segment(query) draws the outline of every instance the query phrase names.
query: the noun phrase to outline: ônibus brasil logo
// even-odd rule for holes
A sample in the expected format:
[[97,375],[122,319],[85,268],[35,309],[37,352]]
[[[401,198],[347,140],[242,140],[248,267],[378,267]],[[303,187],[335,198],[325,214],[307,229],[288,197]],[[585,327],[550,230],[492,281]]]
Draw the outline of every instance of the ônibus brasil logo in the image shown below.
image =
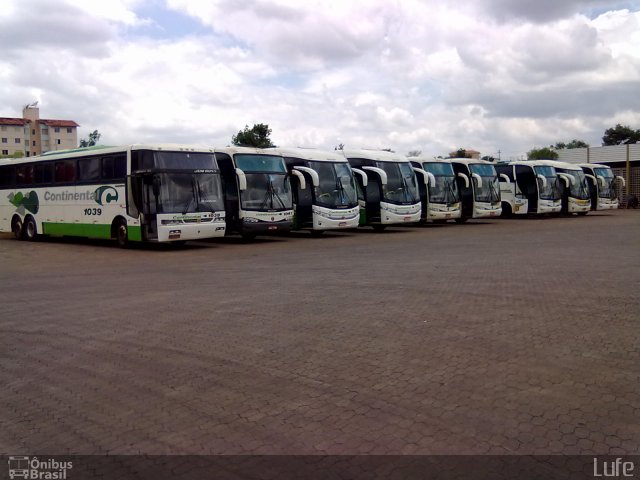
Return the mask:
[[64,480],[68,478],[67,471],[73,469],[73,462],[69,461],[59,461],[49,458],[45,460],[41,460],[36,457],[20,456],[9,456],[8,461],[9,475],[10,479],[27,479],[50,480]]
[[[53,192],[46,190],[43,195],[46,202],[58,202],[81,201],[91,200],[102,206],[110,203],[117,202],[119,197],[118,192],[113,186],[100,186],[94,191],[87,190],[83,192],[78,189],[75,191],[61,191]],[[39,212],[40,202],[37,192],[33,191],[26,193],[18,192],[8,196],[10,203],[15,206],[18,213],[23,214],[27,211],[35,215]]]

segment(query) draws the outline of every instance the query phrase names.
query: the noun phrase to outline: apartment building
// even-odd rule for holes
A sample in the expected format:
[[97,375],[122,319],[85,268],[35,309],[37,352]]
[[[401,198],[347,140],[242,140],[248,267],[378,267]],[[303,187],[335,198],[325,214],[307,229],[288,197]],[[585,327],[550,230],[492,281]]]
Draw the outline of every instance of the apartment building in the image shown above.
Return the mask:
[[39,108],[34,104],[24,106],[22,118],[16,118],[0,117],[0,153],[4,156],[12,156],[21,151],[24,156],[35,156],[51,150],[60,150],[78,147],[77,129],[78,125],[75,121],[69,120],[39,119]]

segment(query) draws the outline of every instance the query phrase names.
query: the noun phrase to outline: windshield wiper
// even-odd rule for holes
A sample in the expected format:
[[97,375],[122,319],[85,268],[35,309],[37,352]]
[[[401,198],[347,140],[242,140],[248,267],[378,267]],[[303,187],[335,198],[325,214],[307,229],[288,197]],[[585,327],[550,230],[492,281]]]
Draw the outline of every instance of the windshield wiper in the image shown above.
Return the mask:
[[267,202],[270,200],[271,205],[270,208],[275,208],[273,202],[274,198],[278,200],[282,206],[282,208],[286,208],[286,207],[283,201],[277,193],[274,188],[272,180],[270,175],[267,175],[268,182],[267,185],[267,189],[265,193],[265,197],[262,204],[261,208],[267,207]]
[[[183,210],[182,215],[186,215],[189,211],[196,198],[196,194],[193,175],[191,178],[192,195],[187,204],[184,211]],[[196,210],[197,208],[197,202],[196,204]]]
[[204,206],[213,213],[215,213],[215,209],[210,205],[212,201],[208,200],[207,202],[203,201],[203,197],[204,197],[199,179],[196,179],[195,182],[197,190],[198,197],[198,201],[197,205],[206,205]]
[[500,197],[494,185],[493,181],[489,181],[490,198],[490,202],[493,203],[498,202]]
[[445,184],[447,189],[446,200],[447,204],[451,204],[456,202],[457,200],[456,193],[453,189],[454,180],[447,181],[445,178]]

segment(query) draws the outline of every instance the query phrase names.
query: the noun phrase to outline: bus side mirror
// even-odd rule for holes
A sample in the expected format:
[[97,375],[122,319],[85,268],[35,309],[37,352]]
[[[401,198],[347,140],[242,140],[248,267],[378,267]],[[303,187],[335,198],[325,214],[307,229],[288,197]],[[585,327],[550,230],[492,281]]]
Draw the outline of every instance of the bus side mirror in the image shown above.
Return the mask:
[[621,176],[616,176],[615,178],[621,182],[623,188],[626,187],[626,183],[625,179]]
[[537,177],[542,183],[542,187],[545,188],[547,187],[547,181],[545,176],[540,174],[538,174]]
[[386,172],[380,168],[367,166],[362,166],[363,170],[367,170],[372,171],[377,174],[380,178],[381,185],[387,185],[388,181],[388,178]]
[[585,177],[591,180],[596,187],[597,185],[597,180],[595,176],[589,174],[585,174]]
[[366,187],[368,184],[368,178],[365,172],[361,170],[356,168],[352,168],[352,170],[353,172],[361,177],[363,186]]
[[304,176],[301,172],[294,169],[295,170],[291,170],[292,175],[296,176],[298,179],[301,191],[306,189],[306,182]]
[[[508,184],[512,182],[511,181],[507,175],[503,173],[502,172],[499,176]],[[544,177],[542,177],[543,179],[544,181]],[[539,176],[540,178],[540,175]]]
[[472,177],[476,180],[478,188],[482,188],[482,179],[480,175],[476,173],[472,173]]
[[247,190],[247,185],[246,176],[244,172],[239,168],[236,168],[235,170],[237,178],[238,178],[238,187],[240,191],[244,191]]
[[463,179],[465,183],[465,188],[469,188],[470,185],[468,176],[463,173],[458,173],[457,176]]

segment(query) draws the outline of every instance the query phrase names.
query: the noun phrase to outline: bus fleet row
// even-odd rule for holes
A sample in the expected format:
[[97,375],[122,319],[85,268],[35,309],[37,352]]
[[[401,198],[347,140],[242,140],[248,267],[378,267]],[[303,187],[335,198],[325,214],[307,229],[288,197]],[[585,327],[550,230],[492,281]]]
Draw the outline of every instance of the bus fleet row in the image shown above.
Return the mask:
[[454,221],[462,223],[471,218],[545,214],[585,214],[590,210],[617,208],[616,182],[625,180],[613,175],[609,167],[596,164],[575,165],[553,161],[518,161],[495,164],[477,159],[459,158],[441,159],[405,156],[387,151],[369,150],[326,151],[304,148],[267,148],[228,147],[219,149],[183,145],[159,144],[118,147],[94,147],[47,153],[38,157],[0,161],[0,232],[13,232],[18,239],[33,240],[39,235],[115,238],[122,247],[132,241],[175,242],[239,234],[246,238],[268,233],[305,230],[318,234],[324,231],[370,226],[379,231],[390,225]]

